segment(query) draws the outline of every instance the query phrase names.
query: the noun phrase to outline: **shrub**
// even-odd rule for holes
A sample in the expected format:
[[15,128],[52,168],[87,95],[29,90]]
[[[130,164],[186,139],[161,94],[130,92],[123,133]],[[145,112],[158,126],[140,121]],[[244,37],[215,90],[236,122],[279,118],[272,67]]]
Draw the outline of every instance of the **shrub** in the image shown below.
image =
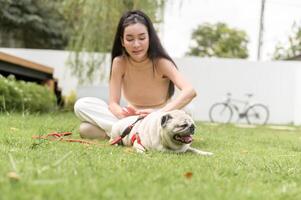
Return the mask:
[[14,76],[9,76],[7,79],[0,75],[0,112],[7,111],[12,112],[10,111],[33,112],[47,112],[56,109],[56,98],[53,92],[50,91],[46,86],[42,86],[35,83],[15,80]]
[[74,105],[77,99],[77,97],[76,92],[72,90],[69,94],[63,97],[64,101],[64,105],[63,109],[66,111],[73,111]]

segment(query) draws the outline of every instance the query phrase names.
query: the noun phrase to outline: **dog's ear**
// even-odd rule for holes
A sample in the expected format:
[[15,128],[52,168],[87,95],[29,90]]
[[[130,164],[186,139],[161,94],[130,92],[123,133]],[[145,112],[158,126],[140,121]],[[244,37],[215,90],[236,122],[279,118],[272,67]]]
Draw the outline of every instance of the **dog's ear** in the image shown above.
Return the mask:
[[161,121],[161,126],[164,128],[167,124],[168,120],[172,119],[172,116],[169,114],[165,114],[167,115],[162,116]]

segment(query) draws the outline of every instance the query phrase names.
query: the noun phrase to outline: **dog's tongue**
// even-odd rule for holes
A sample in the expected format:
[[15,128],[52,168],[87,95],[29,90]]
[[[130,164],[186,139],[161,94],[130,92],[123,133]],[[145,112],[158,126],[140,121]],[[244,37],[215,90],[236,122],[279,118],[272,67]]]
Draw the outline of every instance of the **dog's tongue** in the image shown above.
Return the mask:
[[192,142],[192,138],[191,135],[182,136],[178,135],[177,134],[174,138],[176,139],[174,140],[180,141],[180,142],[188,144]]
[[184,143],[188,143],[187,144],[192,142],[192,138],[189,134],[188,136],[182,136],[181,138]]

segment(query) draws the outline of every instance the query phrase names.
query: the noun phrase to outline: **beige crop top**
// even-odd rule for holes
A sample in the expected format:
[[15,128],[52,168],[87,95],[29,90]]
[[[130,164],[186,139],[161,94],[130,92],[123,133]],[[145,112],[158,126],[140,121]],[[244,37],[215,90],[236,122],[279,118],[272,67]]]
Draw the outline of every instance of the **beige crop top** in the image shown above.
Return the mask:
[[142,63],[135,63],[128,59],[126,59],[125,70],[122,83],[122,91],[125,98],[129,104],[139,109],[148,108],[158,108],[163,107],[166,103],[168,99],[168,95],[169,79],[164,77],[160,74],[156,68],[150,60],[143,61]]

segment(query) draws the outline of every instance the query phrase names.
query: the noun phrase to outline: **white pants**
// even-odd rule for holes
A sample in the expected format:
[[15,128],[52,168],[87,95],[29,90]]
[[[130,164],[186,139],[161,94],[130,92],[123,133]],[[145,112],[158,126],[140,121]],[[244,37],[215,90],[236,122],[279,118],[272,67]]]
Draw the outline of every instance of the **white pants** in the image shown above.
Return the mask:
[[108,104],[102,100],[94,97],[85,97],[77,100],[74,106],[74,111],[76,115],[80,120],[84,122],[88,122],[101,128],[108,134],[111,130],[112,125],[117,121],[118,121],[118,118],[112,114],[108,107]]

